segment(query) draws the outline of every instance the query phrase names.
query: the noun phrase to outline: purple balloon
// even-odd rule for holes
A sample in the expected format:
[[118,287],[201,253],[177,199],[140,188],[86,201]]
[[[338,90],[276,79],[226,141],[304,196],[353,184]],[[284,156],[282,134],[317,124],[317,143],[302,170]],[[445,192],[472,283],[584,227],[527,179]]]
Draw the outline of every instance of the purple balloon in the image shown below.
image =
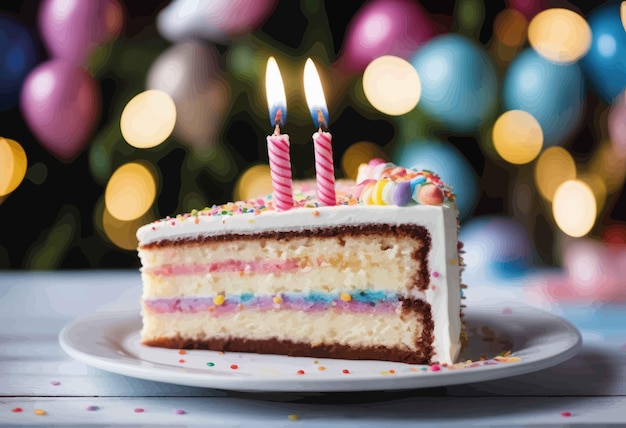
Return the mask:
[[20,108],[23,116],[30,129],[44,147],[59,159],[66,162],[73,160],[86,145],[94,130],[98,120],[101,107],[101,98],[98,86],[93,77],[81,68],[65,60],[55,59],[41,64],[31,71],[24,82],[20,99]]
[[394,55],[407,59],[415,52],[416,48],[436,35],[443,33],[443,27],[434,21],[418,2],[411,0],[372,0],[360,9],[353,17],[346,32],[346,37],[339,62],[340,67],[349,72],[363,72],[371,61],[382,55]]
[[608,116],[608,130],[611,143],[617,155],[623,158],[626,157],[626,91],[625,91],[615,99],[613,104],[610,109]]
[[124,22],[124,12],[118,0],[44,0],[39,9],[38,24],[42,38],[51,56],[57,58],[62,58],[79,65],[83,65],[95,48],[114,39],[121,32]]

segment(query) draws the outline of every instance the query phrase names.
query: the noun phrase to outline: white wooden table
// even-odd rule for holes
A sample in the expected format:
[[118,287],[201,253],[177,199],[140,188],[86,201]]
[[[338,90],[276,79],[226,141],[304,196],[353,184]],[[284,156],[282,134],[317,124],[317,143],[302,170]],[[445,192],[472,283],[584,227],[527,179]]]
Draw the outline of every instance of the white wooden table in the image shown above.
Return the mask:
[[[573,322],[582,331],[584,343],[582,350],[572,359],[551,368],[521,376],[470,384],[400,392],[366,392],[319,394],[259,394],[219,391],[140,380],[110,373],[89,367],[68,357],[58,345],[58,335],[63,326],[73,319],[105,311],[138,310],[141,290],[138,271],[96,271],[30,272],[0,272],[0,423],[6,425],[83,426],[87,425],[150,426],[314,426],[364,427],[369,426],[407,427],[422,426],[513,426],[626,425],[626,304],[595,307],[584,305],[555,306],[547,308]],[[468,305],[474,295],[525,299],[518,286],[472,286]]]

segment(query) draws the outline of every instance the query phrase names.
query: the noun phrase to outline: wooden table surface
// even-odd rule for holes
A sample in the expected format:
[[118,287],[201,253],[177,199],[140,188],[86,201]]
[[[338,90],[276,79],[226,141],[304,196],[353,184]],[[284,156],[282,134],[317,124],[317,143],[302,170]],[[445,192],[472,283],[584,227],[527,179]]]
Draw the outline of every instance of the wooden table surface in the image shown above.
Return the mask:
[[[285,393],[264,394],[222,391],[142,380],[115,374],[90,367],[67,356],[58,344],[59,331],[71,320],[101,312],[139,309],[141,288],[139,272],[123,270],[28,272],[0,271],[0,423],[4,425],[81,426],[89,425],[138,426],[312,426],[364,427],[371,426],[407,427],[424,426],[607,426],[626,425],[626,304],[591,305],[586,303],[539,306],[571,321],[583,334],[583,349],[570,360],[547,369],[504,379],[452,386],[404,391],[309,394]],[[470,286],[467,303],[480,298],[513,298],[537,306],[515,285],[492,285]]]

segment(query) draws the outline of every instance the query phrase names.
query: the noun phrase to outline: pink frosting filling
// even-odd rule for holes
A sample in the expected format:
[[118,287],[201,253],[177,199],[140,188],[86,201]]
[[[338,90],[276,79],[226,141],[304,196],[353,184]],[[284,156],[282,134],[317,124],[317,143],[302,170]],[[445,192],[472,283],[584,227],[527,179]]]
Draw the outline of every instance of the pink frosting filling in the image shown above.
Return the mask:
[[296,260],[250,261],[234,260],[232,259],[221,262],[198,264],[180,264],[166,265],[159,267],[146,269],[147,272],[159,276],[168,276],[183,275],[201,273],[218,273],[239,272],[260,273],[264,274],[288,271],[293,271],[299,269],[299,265]]

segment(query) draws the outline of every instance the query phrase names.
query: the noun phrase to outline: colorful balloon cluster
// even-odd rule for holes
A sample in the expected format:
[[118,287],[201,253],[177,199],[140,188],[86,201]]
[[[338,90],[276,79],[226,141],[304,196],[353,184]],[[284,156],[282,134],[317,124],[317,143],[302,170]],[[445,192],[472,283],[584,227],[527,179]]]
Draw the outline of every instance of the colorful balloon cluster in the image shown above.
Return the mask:
[[44,0],[40,6],[38,18],[39,31],[51,59],[40,64],[29,72],[23,84],[19,104],[24,118],[33,133],[44,147],[61,161],[68,162],[74,159],[86,145],[98,122],[101,105],[101,96],[97,82],[84,68],[90,56],[97,47],[114,39],[120,34],[124,24],[124,12],[118,0],[93,0],[87,1],[69,0]]

